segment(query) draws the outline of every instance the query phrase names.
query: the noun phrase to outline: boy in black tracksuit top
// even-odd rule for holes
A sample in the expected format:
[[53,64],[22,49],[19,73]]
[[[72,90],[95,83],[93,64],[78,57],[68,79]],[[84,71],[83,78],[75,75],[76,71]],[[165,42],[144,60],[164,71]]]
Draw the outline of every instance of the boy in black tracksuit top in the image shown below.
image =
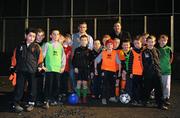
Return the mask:
[[32,111],[34,107],[36,96],[36,87],[37,81],[35,77],[35,73],[37,72],[39,66],[40,69],[42,66],[43,58],[42,51],[40,47],[37,43],[34,42],[36,34],[36,31],[33,29],[28,29],[26,32],[26,40],[21,43],[15,48],[14,53],[12,59],[11,72],[16,69],[17,76],[15,90],[14,89],[13,107],[15,111],[20,112],[24,110],[19,104],[23,96],[24,91],[25,81],[28,81],[28,106],[26,110],[28,111]]
[[144,68],[143,72],[144,78],[144,96],[143,101],[145,106],[146,105],[151,92],[154,87],[155,91],[155,99],[158,106],[158,108],[165,110],[169,109],[163,105],[162,93],[161,76],[161,72],[159,60],[159,54],[158,50],[154,47],[156,38],[153,36],[149,36],[147,39],[147,47],[143,50],[142,55],[143,68]]
[[95,40],[94,43],[93,48],[94,46],[94,48],[91,53],[91,64],[90,64],[92,80],[91,79],[92,83],[91,81],[92,92],[92,96],[90,97],[95,98],[100,98],[102,90],[102,84],[101,69],[101,63],[97,64],[97,67],[98,75],[95,75],[95,71],[94,62],[95,58],[102,52],[102,47],[100,41],[101,40]]
[[88,37],[86,35],[82,35],[80,38],[81,46],[75,49],[73,60],[72,59],[75,75],[77,75],[76,77],[77,83],[76,90],[77,94],[79,97],[79,103],[81,103],[81,92],[83,95],[83,99],[82,103],[87,103],[87,99],[86,96],[87,98],[88,88],[88,81],[90,73],[90,59],[91,61],[90,57],[91,51],[92,50],[88,49]]

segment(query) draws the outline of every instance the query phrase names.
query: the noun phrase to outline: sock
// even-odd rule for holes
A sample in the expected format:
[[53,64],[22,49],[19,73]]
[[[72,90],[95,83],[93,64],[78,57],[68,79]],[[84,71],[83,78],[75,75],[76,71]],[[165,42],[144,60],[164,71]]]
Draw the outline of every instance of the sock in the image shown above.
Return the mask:
[[124,90],[125,90],[126,82],[126,80],[121,80],[121,89]]

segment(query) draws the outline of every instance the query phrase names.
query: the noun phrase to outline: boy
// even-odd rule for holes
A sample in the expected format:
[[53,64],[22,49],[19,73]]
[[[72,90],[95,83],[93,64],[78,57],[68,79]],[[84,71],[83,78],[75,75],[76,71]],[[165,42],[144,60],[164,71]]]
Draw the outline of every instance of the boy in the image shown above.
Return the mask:
[[70,67],[70,66],[72,59],[71,60],[72,51],[71,40],[72,42],[71,37],[71,35],[67,34],[66,34],[64,39],[65,39],[63,43],[63,46],[66,57],[66,63],[64,72],[61,74],[60,85],[60,93],[62,97],[66,97],[68,93],[68,90],[70,93],[71,89],[71,85],[70,81],[71,82],[69,77]]
[[102,74],[100,74],[101,72],[101,64],[100,62],[97,66],[98,75],[96,75],[98,76],[94,75],[94,69],[95,71],[94,64],[94,59],[102,52],[102,48],[101,45],[100,40],[96,40],[98,39],[94,40],[94,49],[92,50],[91,59],[92,60],[91,63],[91,76],[94,76],[92,77],[93,79],[92,81],[94,82],[91,82],[92,90],[93,94],[92,92],[92,98],[100,98],[102,90],[102,79],[100,75]]
[[156,38],[152,35],[150,35],[146,40],[147,45],[146,50],[145,48],[142,52],[143,72],[144,78],[144,89],[143,104],[146,106],[151,92],[154,87],[155,91],[155,99],[159,109],[165,110],[169,109],[167,107],[163,105],[162,91],[161,76],[161,70],[159,61],[159,52],[154,46],[156,42]]
[[82,103],[86,104],[87,102],[88,85],[88,81],[90,72],[90,55],[91,51],[92,50],[88,49],[88,36],[86,35],[82,35],[80,38],[80,40],[81,46],[75,49],[73,60],[73,63],[74,71],[77,76],[76,75],[77,83],[76,90],[77,94],[79,97],[79,103],[81,103],[81,91],[83,95],[82,97],[83,97]]
[[52,40],[46,43],[43,48],[43,55],[45,59],[46,73],[45,91],[45,102],[46,102],[44,107],[47,109],[49,108],[49,103],[50,101],[51,105],[56,105],[57,103],[56,101],[58,97],[59,91],[59,85],[60,73],[63,73],[64,71],[65,66],[66,62],[66,58],[63,47],[59,41],[60,36],[60,32],[59,29],[55,28],[56,29],[52,29],[51,32],[50,37]]
[[142,38],[141,36],[137,36],[134,40],[133,42],[134,46],[130,53],[128,65],[128,72],[130,75],[130,79],[132,79],[132,95],[129,96],[131,96],[132,104],[135,105],[139,104],[141,100],[142,96],[142,82],[143,74],[142,76],[143,71],[142,60],[142,52],[141,54],[142,48]]
[[170,92],[171,78],[171,64],[173,60],[173,54],[171,49],[168,45],[167,47],[168,37],[169,36],[162,34],[164,35],[161,35],[158,42],[159,42],[159,46],[158,49],[160,53],[160,64],[162,75],[161,82],[162,80],[163,92],[163,98],[166,105],[170,105],[169,100],[170,96]]
[[106,45],[107,49],[102,51],[99,55],[95,60],[95,75],[98,75],[97,70],[97,64],[101,62],[102,59],[102,63],[101,67],[103,80],[102,91],[102,104],[107,104],[107,99],[109,99],[109,101],[116,102],[117,102],[117,99],[115,97],[115,86],[117,75],[116,77],[117,65],[118,63],[119,67],[118,77],[120,77],[121,73],[121,63],[120,61],[116,50],[113,50],[114,45],[114,41],[110,39],[106,41]]
[[[43,68],[39,68],[39,72],[36,72],[37,84],[37,93],[36,104],[37,106],[41,106],[43,104],[44,100],[44,86],[45,82],[44,84],[45,80],[44,74],[45,70],[44,66],[43,64]],[[36,43],[37,43],[42,47],[45,41],[44,42],[45,38],[45,32],[40,28],[38,28],[37,31],[36,40],[35,38]]]
[[22,98],[24,90],[25,81],[28,81],[28,107],[25,109],[28,111],[32,111],[34,107],[36,96],[36,81],[35,74],[37,71],[39,69],[37,68],[42,66],[43,58],[42,51],[40,47],[36,42],[35,44],[36,31],[33,29],[27,29],[26,31],[25,38],[26,40],[21,43],[15,48],[14,53],[12,59],[12,63],[11,70],[16,70],[17,75],[16,84],[14,92],[14,100],[13,98],[14,103],[13,108],[16,110],[14,111],[20,112],[24,110],[23,107],[21,107],[19,103]]

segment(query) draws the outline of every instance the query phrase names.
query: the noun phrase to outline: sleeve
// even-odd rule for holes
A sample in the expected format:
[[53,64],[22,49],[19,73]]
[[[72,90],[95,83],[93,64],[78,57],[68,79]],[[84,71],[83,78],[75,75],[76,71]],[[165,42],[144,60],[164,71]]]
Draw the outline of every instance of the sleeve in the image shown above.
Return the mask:
[[44,59],[46,56],[47,51],[48,47],[48,43],[45,43],[42,47],[42,51]]
[[65,68],[66,62],[66,57],[63,47],[62,48],[62,57],[61,68]]
[[134,57],[132,51],[130,53],[128,64],[128,70],[129,74],[132,74],[132,69],[133,61]]
[[11,66],[14,67],[16,66],[16,47],[13,52],[13,55],[11,59]]
[[74,54],[72,60],[72,64],[75,69],[77,66],[77,58],[76,60],[77,56],[77,49],[75,49]]
[[96,57],[95,61],[96,63],[100,63],[102,59],[102,52]]
[[170,47],[170,61],[171,65],[174,59],[174,56],[172,51]]
[[88,47],[91,51],[93,48],[93,39],[90,35],[89,38],[89,42]]
[[38,60],[38,64],[41,68],[42,67],[43,61],[43,53],[41,47],[39,45],[39,51],[40,49]]
[[121,62],[119,58],[118,54],[116,54],[116,62],[117,64],[121,64]]

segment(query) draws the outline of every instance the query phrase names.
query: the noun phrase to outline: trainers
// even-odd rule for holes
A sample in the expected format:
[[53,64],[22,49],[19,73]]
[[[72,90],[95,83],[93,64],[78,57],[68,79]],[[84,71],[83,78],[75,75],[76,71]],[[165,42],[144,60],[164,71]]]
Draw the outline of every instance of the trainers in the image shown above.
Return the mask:
[[118,103],[117,102],[119,101],[114,97],[110,97],[109,101],[112,102]]
[[168,110],[168,107],[167,107],[163,105],[157,107],[160,109],[163,110]]
[[49,102],[45,102],[45,106],[44,104],[43,108],[48,109],[49,109]]
[[166,105],[170,105],[169,99],[167,97],[164,101],[165,106]]
[[13,110],[14,108],[15,112],[22,112],[24,110],[22,106],[21,108],[21,106],[17,104],[18,105],[13,105]]
[[51,104],[49,105],[53,106],[57,106],[59,104],[55,101],[53,101],[49,103]]
[[107,104],[107,101],[104,97],[102,100],[102,104],[105,105]]
[[30,112],[31,111],[34,109],[34,105],[29,105],[26,109],[26,111]]

